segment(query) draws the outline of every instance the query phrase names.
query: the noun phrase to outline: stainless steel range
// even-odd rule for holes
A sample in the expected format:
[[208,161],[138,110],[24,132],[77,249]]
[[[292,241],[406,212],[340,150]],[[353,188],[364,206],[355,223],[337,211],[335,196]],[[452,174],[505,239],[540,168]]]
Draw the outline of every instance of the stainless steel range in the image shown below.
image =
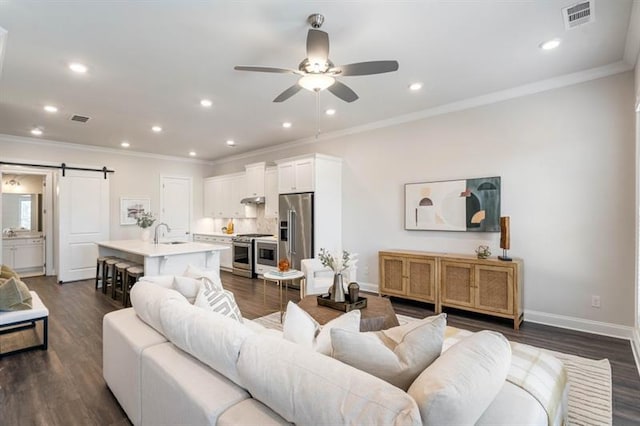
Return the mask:
[[256,275],[254,268],[254,250],[255,238],[269,236],[272,234],[240,234],[232,238],[233,263],[232,274],[250,278],[254,278]]

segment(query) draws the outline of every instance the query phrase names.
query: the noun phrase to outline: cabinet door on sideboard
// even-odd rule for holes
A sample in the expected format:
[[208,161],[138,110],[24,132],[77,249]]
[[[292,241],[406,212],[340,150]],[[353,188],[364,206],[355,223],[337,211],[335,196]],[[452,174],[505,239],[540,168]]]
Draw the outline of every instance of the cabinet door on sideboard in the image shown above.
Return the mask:
[[380,266],[380,293],[384,294],[401,295],[406,295],[404,275],[404,262],[401,257],[381,255],[379,260]]
[[475,305],[479,309],[486,310],[492,312],[507,314],[514,314],[514,294],[514,271],[512,267],[493,266],[483,265],[475,265],[476,283]]
[[465,307],[474,307],[474,268],[472,264],[445,260],[441,260],[440,264],[441,296],[441,304],[446,305]]
[[408,284],[407,293],[409,297],[434,303],[436,302],[436,262],[435,258],[405,258]]

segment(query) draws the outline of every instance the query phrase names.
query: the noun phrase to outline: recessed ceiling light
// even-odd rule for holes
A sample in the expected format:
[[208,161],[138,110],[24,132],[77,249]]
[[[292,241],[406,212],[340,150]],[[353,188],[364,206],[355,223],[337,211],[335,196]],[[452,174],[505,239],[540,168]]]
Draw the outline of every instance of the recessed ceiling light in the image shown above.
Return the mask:
[[560,44],[561,43],[560,39],[554,39],[547,41],[540,44],[539,47],[544,50],[551,50],[557,48]]
[[203,99],[200,101],[200,105],[203,107],[208,108],[212,106],[212,101],[208,99]]
[[58,112],[58,108],[52,105],[47,105],[43,107],[45,111],[50,113],[54,113]]
[[197,155],[195,151],[190,151],[189,154],[191,156],[195,156]]
[[226,143],[226,145],[231,147],[235,146],[235,141],[233,140],[227,140]]
[[41,136],[43,133],[43,131],[39,128],[36,127],[31,130],[31,134],[35,135],[36,136]]
[[290,122],[283,122],[282,125],[283,128],[290,128],[292,127],[292,123]]
[[85,64],[77,63],[70,63],[68,68],[74,72],[82,74],[86,73],[88,70],[87,66],[83,65]]
[[331,115],[329,116],[335,115],[336,111],[335,109],[327,109],[325,112],[326,115]]
[[122,147],[126,148],[130,147],[130,143],[126,141],[123,141],[121,144]]
[[416,91],[420,90],[423,86],[423,84],[419,82],[416,82],[409,85],[409,89],[412,91]]
[[152,126],[151,130],[156,133],[162,132],[162,127],[155,125],[156,126]]

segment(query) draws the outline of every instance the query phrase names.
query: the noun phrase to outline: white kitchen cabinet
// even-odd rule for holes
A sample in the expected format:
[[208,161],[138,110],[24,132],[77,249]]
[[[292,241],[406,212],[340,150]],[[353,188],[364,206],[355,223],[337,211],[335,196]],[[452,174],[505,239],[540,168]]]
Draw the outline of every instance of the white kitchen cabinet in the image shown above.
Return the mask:
[[32,276],[44,274],[44,242],[43,238],[20,238],[16,239],[3,239],[3,263],[9,266],[22,276]]
[[205,179],[204,184],[204,214],[206,217],[219,218],[227,218],[231,217],[230,197],[231,193],[230,181],[227,177],[223,176],[221,177],[214,177]]
[[251,164],[245,166],[246,176],[246,190],[246,197],[261,197],[265,196],[265,171],[266,165],[265,161],[260,163]]
[[265,169],[265,206],[264,217],[272,219],[274,218],[278,218],[279,198],[278,187],[278,171],[276,167]]
[[280,194],[308,192],[314,192],[314,212],[313,219],[314,223],[313,248],[315,255],[322,247],[333,253],[342,247],[342,159],[317,153],[302,156],[284,159],[276,161],[278,168],[278,190]]
[[230,205],[229,203],[230,218],[257,218],[257,209],[255,204],[247,205],[241,203],[242,199],[246,198],[247,188],[247,178],[245,173],[233,175],[230,179]]
[[201,234],[194,234],[193,238],[194,242],[199,242],[220,245],[228,247],[228,250],[220,250],[220,268],[227,271],[231,271],[232,269],[233,256],[232,255],[232,236]]
[[308,157],[282,162],[278,162],[278,191],[282,194],[286,193],[313,192],[315,189],[315,157]]

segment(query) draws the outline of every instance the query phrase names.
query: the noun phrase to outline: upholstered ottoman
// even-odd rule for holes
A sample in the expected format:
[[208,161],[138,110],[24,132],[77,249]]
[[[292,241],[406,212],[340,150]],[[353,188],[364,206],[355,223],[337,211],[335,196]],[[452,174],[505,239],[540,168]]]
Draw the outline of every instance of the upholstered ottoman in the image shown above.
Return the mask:
[[32,309],[13,311],[0,311],[0,335],[13,333],[35,327],[37,322],[41,321],[43,325],[43,334],[42,343],[9,351],[4,353],[0,352],[0,358],[6,356],[23,352],[35,349],[47,350],[48,346],[48,318],[49,312],[47,308],[41,301],[36,292],[30,291],[32,299]]

